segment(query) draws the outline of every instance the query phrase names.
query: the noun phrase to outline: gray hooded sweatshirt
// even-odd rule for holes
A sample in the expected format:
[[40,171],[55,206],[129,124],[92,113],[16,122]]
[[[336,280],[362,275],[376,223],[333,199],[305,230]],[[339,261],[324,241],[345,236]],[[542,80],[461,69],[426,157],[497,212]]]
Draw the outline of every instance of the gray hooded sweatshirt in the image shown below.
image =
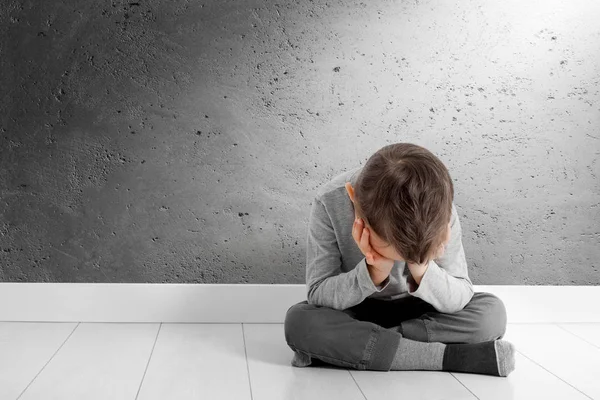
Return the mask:
[[368,272],[365,257],[354,240],[352,233],[355,211],[344,184],[349,181],[354,186],[362,166],[340,173],[319,189],[311,204],[307,236],[306,273],[307,299],[308,303],[343,310],[359,304],[367,297],[385,300],[393,300],[410,296],[418,297],[430,304],[439,312],[452,313],[462,310],[473,296],[474,292],[472,283],[468,276],[467,265],[461,237],[461,227],[454,202],[452,206],[451,229],[451,237],[441,258],[430,261],[418,287],[404,261],[396,261],[387,279],[379,286],[375,286]]

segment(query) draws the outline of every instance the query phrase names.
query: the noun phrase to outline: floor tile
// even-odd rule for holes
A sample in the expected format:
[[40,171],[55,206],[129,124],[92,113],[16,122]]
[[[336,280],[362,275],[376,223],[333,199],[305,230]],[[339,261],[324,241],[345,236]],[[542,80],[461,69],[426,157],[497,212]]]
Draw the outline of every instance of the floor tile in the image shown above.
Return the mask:
[[556,324],[560,327],[570,332],[593,345],[600,348],[600,323],[570,323],[568,324]]
[[388,399],[392,400],[399,399],[441,399],[464,400],[477,400],[475,396],[448,372],[439,371],[350,371],[362,391],[368,400]]
[[20,400],[79,400],[83,399],[90,400],[130,400],[134,399],[139,388],[160,324],[92,323],[81,323],[62,347],[24,393]]
[[509,324],[504,339],[513,343],[519,352],[551,373],[590,397],[600,399],[600,356],[600,349],[568,332],[554,324]]
[[242,329],[241,324],[183,324],[162,324],[150,362],[137,400],[163,399],[172,399],[183,400],[190,399],[250,400],[251,396]]
[[515,359],[515,370],[506,377],[498,377],[479,374],[451,373],[481,400],[529,400],[533,399],[556,400],[589,400],[589,398],[519,353],[517,353]]
[[0,322],[0,399],[16,399],[21,393],[52,357],[73,331],[78,323],[8,322]]

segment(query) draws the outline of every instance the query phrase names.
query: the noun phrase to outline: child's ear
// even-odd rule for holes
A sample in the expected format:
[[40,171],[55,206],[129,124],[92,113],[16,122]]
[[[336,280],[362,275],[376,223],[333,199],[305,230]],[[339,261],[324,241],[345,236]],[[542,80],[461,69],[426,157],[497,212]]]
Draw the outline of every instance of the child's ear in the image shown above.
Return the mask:
[[352,186],[350,182],[347,182],[345,185],[346,190],[351,200],[353,204],[354,202],[354,191]]

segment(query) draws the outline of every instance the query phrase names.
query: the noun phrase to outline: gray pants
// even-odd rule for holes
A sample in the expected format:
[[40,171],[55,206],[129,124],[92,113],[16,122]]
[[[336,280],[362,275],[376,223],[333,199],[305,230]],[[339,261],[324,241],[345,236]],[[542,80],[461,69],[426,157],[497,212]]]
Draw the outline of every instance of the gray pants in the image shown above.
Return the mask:
[[401,338],[424,342],[461,343],[474,343],[502,339],[506,331],[507,318],[505,306],[501,299],[490,293],[476,292],[470,302],[461,310],[453,314],[441,313],[428,303],[414,296],[390,301],[368,298],[361,303],[345,310],[337,310],[323,306],[312,305],[305,301],[295,304],[287,310],[284,324],[285,338],[288,345],[295,353],[295,358],[303,359],[303,365],[292,365],[301,366],[330,364],[346,368],[365,370],[389,371]]

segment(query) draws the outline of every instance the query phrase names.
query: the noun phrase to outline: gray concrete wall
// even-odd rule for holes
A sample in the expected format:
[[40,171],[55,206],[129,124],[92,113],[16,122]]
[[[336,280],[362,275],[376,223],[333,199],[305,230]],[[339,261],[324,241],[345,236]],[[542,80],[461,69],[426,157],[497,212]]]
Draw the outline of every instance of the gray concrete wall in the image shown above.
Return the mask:
[[453,177],[470,274],[474,284],[593,285],[600,284],[600,163],[600,3],[593,0],[545,1],[297,1],[79,1],[49,2],[5,0],[0,6],[0,281],[59,282],[304,283],[305,237],[310,203],[317,188],[338,173],[365,162],[376,149],[393,142],[413,142],[429,148],[445,162]]

